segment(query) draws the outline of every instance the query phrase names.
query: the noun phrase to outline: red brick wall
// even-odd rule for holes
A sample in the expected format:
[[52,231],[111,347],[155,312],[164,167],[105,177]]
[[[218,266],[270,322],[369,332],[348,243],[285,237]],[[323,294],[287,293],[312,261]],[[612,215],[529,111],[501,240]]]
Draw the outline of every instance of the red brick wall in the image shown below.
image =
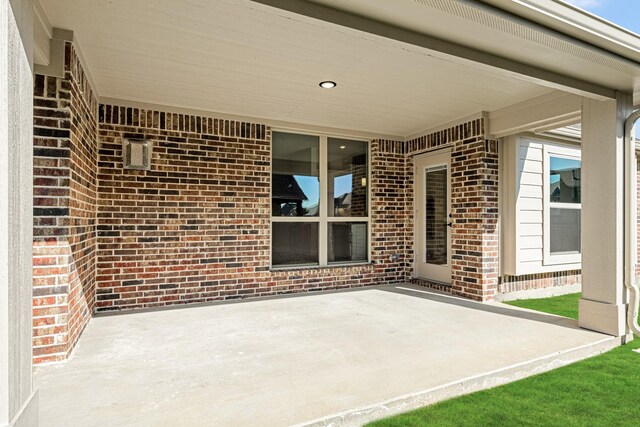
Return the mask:
[[69,244],[71,248],[72,260],[70,272],[69,307],[69,344],[73,347],[82,331],[92,316],[95,303],[96,250],[97,148],[97,100],[73,48],[71,44],[67,44],[66,59],[71,76],[70,181],[70,205]]
[[[451,148],[451,205],[453,226],[451,231],[452,245],[452,280],[451,287],[414,278],[413,282],[478,300],[491,300],[495,294],[498,284],[499,267],[498,203],[498,142],[485,139],[484,120],[482,118],[415,139],[407,142],[407,188],[409,192],[413,185],[413,156],[437,149]],[[408,204],[413,207],[413,196],[408,193],[407,198]],[[411,241],[408,251],[410,259],[414,256]]]
[[[413,155],[444,147],[451,148],[452,204],[452,284],[446,285],[413,281],[478,300],[491,300],[496,291],[530,286],[557,285],[576,273],[498,279],[498,142],[486,139],[483,118],[405,142],[378,140],[371,141],[370,223],[371,265],[270,271],[270,130],[266,125],[98,104],[71,44],[66,45],[66,78],[35,76],[34,163],[34,358],[36,363],[65,359],[94,311],[128,309],[405,282],[413,277]],[[152,167],[150,171],[124,170],[122,164],[122,145],[124,138],[144,138],[153,141]]]
[[68,314],[68,260],[70,252],[67,242],[68,229],[69,181],[69,160],[70,94],[62,85],[62,79],[36,75],[34,85],[34,197],[33,284],[34,362],[48,361],[66,357],[68,328],[66,318]]
[[546,288],[578,284],[581,283],[581,270],[571,270],[569,271],[564,271],[548,273],[529,274],[518,276],[506,276],[500,277],[500,282],[498,291],[502,293],[508,293],[512,292]]
[[[404,205],[404,159],[401,142],[379,141],[372,142],[372,265],[280,271],[269,271],[270,233],[270,129],[263,125],[104,105],[99,108],[98,241],[97,310],[114,310],[329,289],[398,282],[404,280],[404,259],[391,261],[391,254],[402,253],[405,246],[403,225],[406,217]],[[124,170],[122,166],[122,141],[128,137],[151,139],[154,145],[151,171]]]
[[33,246],[34,364],[66,359],[93,311],[95,275],[96,123],[97,103],[71,44],[67,44],[65,51],[65,78],[36,75],[34,89],[34,237]]

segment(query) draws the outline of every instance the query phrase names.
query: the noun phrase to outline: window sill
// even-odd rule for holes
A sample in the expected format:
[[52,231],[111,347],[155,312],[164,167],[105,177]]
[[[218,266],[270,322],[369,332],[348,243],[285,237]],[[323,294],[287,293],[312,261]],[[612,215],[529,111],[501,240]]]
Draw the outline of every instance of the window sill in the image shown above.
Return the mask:
[[291,266],[275,267],[271,267],[269,271],[272,272],[303,271],[310,270],[323,270],[343,268],[356,267],[360,267],[373,266],[375,263],[366,261],[364,262],[357,262],[349,263],[333,264],[325,266]]
[[560,266],[570,264],[581,264],[581,254],[559,254],[557,255],[548,255],[544,257],[543,261],[543,265],[551,267],[554,266]]

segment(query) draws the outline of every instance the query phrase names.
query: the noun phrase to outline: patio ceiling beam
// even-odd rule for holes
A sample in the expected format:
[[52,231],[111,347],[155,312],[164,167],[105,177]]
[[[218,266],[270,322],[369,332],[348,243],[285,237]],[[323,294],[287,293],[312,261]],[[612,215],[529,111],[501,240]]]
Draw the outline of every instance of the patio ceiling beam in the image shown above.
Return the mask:
[[51,58],[51,40],[53,37],[53,33],[52,26],[42,6],[39,1],[33,1],[33,60],[35,64],[49,65]]
[[543,132],[578,123],[581,121],[582,97],[562,92],[555,92],[544,95],[512,105],[502,109],[489,113],[489,132],[493,139],[522,132]]
[[[375,35],[441,53],[448,56],[457,58],[463,63],[473,66],[479,64],[498,70],[505,75],[525,80],[548,87],[599,100],[616,99],[616,90],[595,83],[573,78],[569,76],[472,48],[435,37],[364,17],[359,15],[303,0],[251,0],[257,3],[300,15]],[[538,30],[542,29],[548,32],[556,32],[523,19],[517,18],[522,25],[528,24]],[[481,6],[485,8],[491,8],[487,5]],[[557,34],[563,38],[568,36]],[[576,40],[576,43],[585,44]]]

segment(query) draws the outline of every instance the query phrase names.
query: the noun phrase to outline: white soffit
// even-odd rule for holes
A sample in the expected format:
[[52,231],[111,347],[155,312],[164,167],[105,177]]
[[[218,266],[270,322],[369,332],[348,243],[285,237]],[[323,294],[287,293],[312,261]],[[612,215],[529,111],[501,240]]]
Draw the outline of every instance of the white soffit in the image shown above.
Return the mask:
[[514,61],[601,86],[636,94],[635,103],[640,103],[640,38],[636,35],[557,0],[490,0],[480,1],[458,0],[405,0],[392,2],[385,0],[310,0],[315,3],[397,27],[434,37]]
[[[562,0],[482,0],[485,2],[558,31],[633,60],[640,61],[640,35]],[[640,15],[640,2],[635,9],[628,9],[627,14]]]
[[[494,111],[528,99],[550,93],[550,89],[479,66],[466,66],[421,48],[283,11],[246,0],[209,0],[139,2],[127,0],[40,0],[53,27],[73,30],[101,98],[107,98],[223,113],[234,115],[395,136],[404,136],[482,111]],[[318,82],[331,79],[338,83],[337,89],[320,90]]]

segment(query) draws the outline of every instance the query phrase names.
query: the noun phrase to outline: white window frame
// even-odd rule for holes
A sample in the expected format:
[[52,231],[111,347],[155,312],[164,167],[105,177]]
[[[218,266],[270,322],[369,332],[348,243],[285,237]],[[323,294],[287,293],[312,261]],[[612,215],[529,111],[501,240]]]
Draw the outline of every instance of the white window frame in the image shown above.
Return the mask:
[[[270,146],[269,189],[269,213],[270,219],[269,264],[271,270],[295,270],[313,268],[331,268],[345,266],[371,264],[372,243],[371,238],[371,168],[371,141],[347,135],[339,135],[308,132],[288,129],[272,129],[272,138]],[[319,138],[319,216],[289,216],[272,216],[272,180],[271,182],[273,160],[272,156],[273,146],[273,133],[283,133],[315,136]],[[328,182],[328,140],[331,138],[346,139],[366,143],[367,149],[367,217],[330,217],[327,212]],[[273,235],[273,225],[277,222],[319,222],[319,260],[318,264],[303,264],[273,265],[273,251],[272,247]],[[328,225],[333,222],[355,222],[367,224],[367,259],[362,261],[340,262],[328,263]]]
[[573,209],[577,209],[581,210],[581,203],[562,203],[550,201],[550,167],[551,157],[562,158],[581,161],[581,151],[577,148],[564,147],[550,144],[545,144],[543,151],[544,155],[543,160],[543,238],[543,265],[577,264],[581,263],[581,253],[573,254],[552,254],[550,250],[550,208]]

